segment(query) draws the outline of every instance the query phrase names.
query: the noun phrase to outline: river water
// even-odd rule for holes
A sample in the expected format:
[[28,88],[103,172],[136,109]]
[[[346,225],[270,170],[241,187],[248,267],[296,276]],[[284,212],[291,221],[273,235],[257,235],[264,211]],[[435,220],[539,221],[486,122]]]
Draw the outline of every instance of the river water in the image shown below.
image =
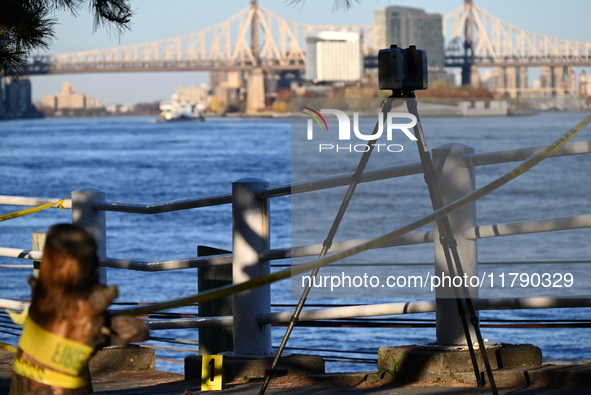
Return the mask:
[[[76,189],[89,186],[102,189],[110,201],[148,204],[228,193],[233,181],[246,177],[260,177],[275,185],[287,184],[291,181],[290,140],[290,121],[286,119],[217,118],[195,123],[156,123],[150,118],[53,119],[9,121],[0,123],[0,195],[66,198]],[[107,213],[107,256],[142,261],[153,261],[195,257],[197,244],[231,250],[231,211],[229,205],[153,215]],[[478,222],[482,224],[560,217],[591,213],[591,155],[548,160],[528,174],[478,202]],[[451,142],[467,143],[482,152],[546,145],[580,121],[585,113],[542,113],[534,116],[497,118],[424,118],[423,124],[430,148]],[[377,359],[377,347],[434,341],[435,328],[326,328],[300,327],[294,331],[289,347],[334,350],[325,352],[299,351],[328,355],[327,371],[375,370],[375,362],[357,363],[332,361],[350,357]],[[482,240],[477,243],[480,262],[533,261],[557,261],[544,267],[545,271],[573,271],[580,287],[577,295],[588,294],[587,264],[564,266],[560,262],[590,259],[590,233],[588,229]],[[108,282],[120,288],[119,304],[154,302],[191,295],[197,292],[196,269],[151,273],[108,269]],[[546,359],[590,359],[591,332],[585,328],[497,328],[483,327],[484,338],[513,343],[533,343],[541,347]],[[420,176],[402,185],[391,195],[391,187],[371,193],[387,205],[393,217],[360,218],[352,211],[348,220],[357,224],[361,235],[376,236],[393,227],[375,225],[384,223],[401,225],[429,213],[429,202]],[[0,247],[31,249],[31,232],[42,232],[56,222],[71,222],[70,210],[50,210],[0,223]],[[591,309],[564,309],[489,311],[481,313],[481,320],[589,320]],[[290,246],[291,201],[289,197],[271,199],[271,247]],[[31,268],[0,267],[0,298],[29,299],[27,281]],[[151,345],[197,349],[187,344],[197,339],[196,329],[152,332],[167,341],[150,341]],[[432,262],[432,248],[424,245],[420,248],[402,247],[396,255],[399,262]],[[379,303],[402,299],[356,295],[352,298],[311,299],[309,304]],[[514,164],[479,167],[476,171],[477,186],[481,186],[510,169]],[[272,286],[273,303],[284,304],[296,302],[286,281]],[[16,330],[7,327],[6,314],[0,316],[0,341],[17,343]],[[418,161],[416,150],[406,149],[393,164]],[[186,354],[158,349],[157,358],[181,361]],[[157,369],[182,372],[182,364],[158,360]],[[1,265],[22,265],[30,262],[0,257]],[[278,344],[284,331],[281,327],[273,329],[273,345]],[[321,233],[328,230],[330,223],[320,216],[317,222]],[[432,313],[405,317],[405,319],[433,319]],[[576,140],[591,140],[590,130],[584,130]],[[2,206],[0,214],[15,211],[21,208]],[[177,311],[194,314],[197,308],[187,307]],[[182,345],[170,344],[183,338]],[[328,206],[329,218],[335,213]]]

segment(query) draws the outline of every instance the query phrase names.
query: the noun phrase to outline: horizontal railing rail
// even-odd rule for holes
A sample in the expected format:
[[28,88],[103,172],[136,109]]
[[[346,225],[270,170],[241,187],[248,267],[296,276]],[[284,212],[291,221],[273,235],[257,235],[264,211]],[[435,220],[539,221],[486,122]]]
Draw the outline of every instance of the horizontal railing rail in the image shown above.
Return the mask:
[[[330,308],[302,310],[299,321],[333,320],[363,317],[373,317],[401,315],[423,313],[431,313],[436,311],[436,301],[411,301],[409,302],[402,302],[378,304],[343,306]],[[591,306],[591,295],[587,297],[570,298],[536,297],[514,298],[491,298],[473,299],[476,310],[539,309],[585,307]],[[147,320],[148,325],[154,330],[209,327],[214,326],[226,327],[233,326],[233,316],[221,316],[219,317],[173,319],[167,320]],[[261,325],[281,323],[289,323],[295,311],[283,311],[265,314],[258,317],[258,321]]]
[[[486,225],[469,228],[464,231],[464,237],[469,240],[474,240],[486,238],[564,230],[578,229],[591,227],[591,214],[567,217]],[[157,271],[174,270],[220,265],[232,264],[233,253],[192,258],[151,262],[111,258],[101,258],[100,263],[103,267],[153,272]],[[317,256],[323,247],[321,243],[305,246],[269,249],[260,251],[258,255],[260,261],[266,261],[304,257]],[[433,232],[429,231],[409,233],[379,247],[384,248],[434,242]],[[0,247],[0,256],[25,259],[38,260],[42,257],[42,251],[27,250],[12,248]],[[353,239],[340,242],[334,242],[331,251],[336,252],[342,251],[368,241],[370,239]]]
[[[465,166],[470,167],[498,164],[525,160],[546,147],[541,146],[539,147],[527,148],[483,153],[468,155],[464,160]],[[550,157],[557,157],[584,154],[591,153],[591,140],[567,143]]]
[[[335,320],[352,318],[390,316],[423,313],[431,313],[436,311],[436,302],[432,300],[416,301],[374,304],[342,306],[318,309],[311,309],[302,311],[299,321]],[[474,299],[474,305],[477,310],[541,309],[554,308],[566,308],[587,307],[591,306],[591,295],[585,297],[569,298],[539,297],[507,298],[484,298]],[[211,327],[228,327],[233,326],[233,316],[219,316],[216,317],[180,318],[161,320],[147,318],[146,321],[152,330],[158,330]],[[288,323],[293,315],[293,311],[274,312],[256,316],[260,325],[280,323]],[[27,307],[28,303],[4,299],[0,299],[0,308],[20,311]]]
[[464,237],[470,240],[495,237],[533,233],[538,233],[552,231],[577,229],[591,227],[591,214],[582,215],[558,218],[516,222],[508,223],[503,223],[492,225],[482,225],[464,230]]
[[93,209],[102,211],[120,212],[142,214],[154,214],[191,209],[232,203],[232,194],[224,194],[193,199],[182,200],[156,204],[145,204],[147,205],[129,203],[113,202],[106,201],[102,202],[92,202]]

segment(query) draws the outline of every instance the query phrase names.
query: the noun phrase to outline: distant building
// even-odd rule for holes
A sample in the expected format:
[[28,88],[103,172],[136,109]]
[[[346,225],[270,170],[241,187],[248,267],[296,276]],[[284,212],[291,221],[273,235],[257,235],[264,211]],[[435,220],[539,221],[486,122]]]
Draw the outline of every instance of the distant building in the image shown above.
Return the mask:
[[579,77],[579,90],[580,96],[584,98],[588,98],[591,97],[591,77],[586,74],[585,70],[582,70]]
[[571,97],[575,94],[576,88],[576,78],[574,70],[572,66],[542,66],[540,72],[540,87],[543,93],[543,97]]
[[213,71],[209,73],[209,84],[212,88],[213,92],[212,102],[213,112],[222,112],[226,110],[230,112],[236,111],[240,108],[242,103],[245,99],[244,89],[242,87],[244,83],[242,73],[237,71]]
[[31,118],[42,117],[42,114],[38,112],[32,103],[32,92],[31,81],[26,77],[21,77],[17,80],[12,78],[0,78],[0,119],[27,118]]
[[443,18],[441,14],[427,13],[422,9],[398,6],[391,6],[383,10],[378,10],[374,11],[374,24],[376,28],[376,33],[383,36],[378,38],[377,42],[383,46],[383,48],[387,48],[392,44],[396,44],[400,47],[406,48],[410,45],[416,45],[418,49],[423,49],[427,51],[428,66],[442,69],[445,63],[444,50],[443,23]]
[[528,71],[527,67],[521,66],[511,66],[509,67],[494,67],[492,76],[488,84],[484,85],[489,89],[501,96],[507,98],[520,98],[528,96]]
[[307,46],[307,57],[306,72],[305,76],[307,80],[319,82],[352,82],[360,80],[362,73],[362,52],[360,38],[358,33],[324,31],[314,35],[308,36],[306,40]]
[[375,44],[378,51],[381,49],[389,48],[391,43],[387,42],[386,37],[386,9],[375,9],[374,12],[374,20]]
[[208,88],[204,83],[200,86],[182,86],[178,87],[172,98],[173,101],[181,101],[194,104],[200,103],[204,103],[208,102],[210,93]]
[[8,83],[6,84],[5,91],[6,98],[5,99],[6,111],[11,114],[14,114],[19,117],[28,111],[32,101],[31,98],[31,82],[27,77],[19,80],[15,80],[7,79]]
[[76,88],[67,81],[64,81],[61,92],[54,95],[47,95],[42,98],[42,103],[43,107],[50,108],[54,110],[73,109],[90,109],[101,108],[103,105],[97,100],[86,95],[76,93]]

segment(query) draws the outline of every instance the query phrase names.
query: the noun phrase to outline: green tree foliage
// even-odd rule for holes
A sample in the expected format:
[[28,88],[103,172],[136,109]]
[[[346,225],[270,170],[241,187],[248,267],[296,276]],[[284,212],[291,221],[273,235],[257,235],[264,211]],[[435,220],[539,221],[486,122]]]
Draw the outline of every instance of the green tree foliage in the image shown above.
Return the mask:
[[94,25],[95,29],[101,26],[115,29],[120,33],[124,30],[129,29],[132,11],[128,0],[2,0],[0,14],[0,74],[17,75],[25,71],[28,56],[33,50],[46,49],[54,36],[54,26],[56,22],[54,15],[55,11],[65,9],[75,15],[87,4],[94,16]]

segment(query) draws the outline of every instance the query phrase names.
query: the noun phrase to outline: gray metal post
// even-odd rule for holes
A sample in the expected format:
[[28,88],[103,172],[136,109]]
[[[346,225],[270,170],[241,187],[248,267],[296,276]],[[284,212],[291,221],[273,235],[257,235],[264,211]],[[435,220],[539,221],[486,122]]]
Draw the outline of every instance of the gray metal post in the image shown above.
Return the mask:
[[[92,202],[105,200],[105,192],[95,188],[82,188],[72,192],[72,223],[84,229],[94,237],[97,247],[97,255],[101,258],[106,257],[106,225],[105,212],[93,210]],[[101,267],[99,273],[101,283],[106,284],[107,281],[106,268]]]
[[[201,327],[199,330],[199,355],[213,355],[225,352],[229,352],[233,351],[233,327]],[[214,289],[223,286],[231,285],[233,283],[232,264],[217,265],[198,267],[198,292]],[[199,315],[202,317],[233,316],[233,296],[226,296],[210,301],[199,303]],[[228,251],[206,246],[197,246],[197,256],[208,256],[224,254],[232,254]]]
[[[270,273],[270,268],[268,262],[258,262],[258,251],[268,248],[269,244],[269,234],[268,201],[256,198],[256,191],[268,188],[269,182],[255,178],[246,178],[233,182],[232,189],[233,249],[233,283],[240,283]],[[264,286],[235,294],[233,299],[234,335],[234,355],[268,355],[272,354],[270,325],[260,325],[256,317],[270,312],[270,286]]]
[[[462,160],[465,156],[474,153],[474,148],[461,144],[446,144],[432,150],[434,167],[437,172],[439,186],[444,204],[448,204],[469,193],[475,189],[475,173],[473,167],[463,167]],[[437,288],[436,293],[436,333],[438,345],[466,345],[466,339],[459,314],[457,304],[450,289]],[[477,258],[477,246],[475,240],[469,240],[464,237],[463,232],[466,228],[473,228],[476,224],[476,204],[472,203],[448,215],[457,245],[457,249],[464,273],[468,276],[478,275]],[[439,241],[439,232],[435,226],[434,246],[435,262],[435,273],[440,279],[450,275],[443,248]],[[468,287],[472,298],[478,298],[478,288]],[[472,339],[476,339],[473,329],[469,326]],[[469,323],[471,319],[467,314],[466,318]]]

